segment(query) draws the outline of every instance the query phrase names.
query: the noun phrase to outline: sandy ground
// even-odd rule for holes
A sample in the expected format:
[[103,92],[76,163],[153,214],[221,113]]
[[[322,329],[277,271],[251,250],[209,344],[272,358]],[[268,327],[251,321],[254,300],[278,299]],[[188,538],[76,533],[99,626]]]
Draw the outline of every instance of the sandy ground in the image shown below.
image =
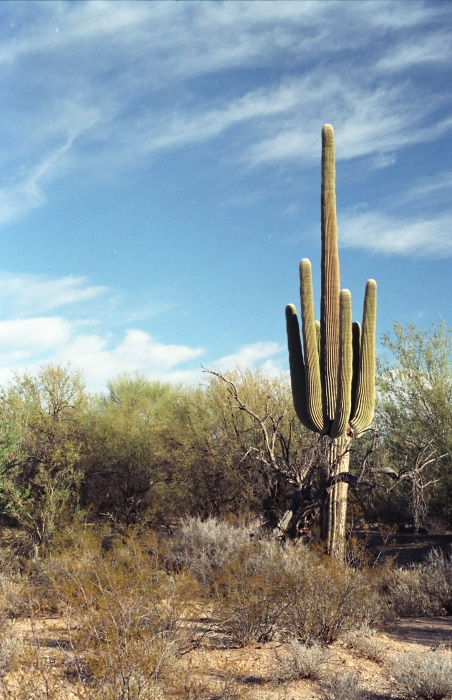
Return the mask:
[[[184,696],[191,699],[230,700],[234,698],[272,700],[319,700],[323,697],[320,683],[307,680],[278,684],[271,680],[275,675],[279,655],[286,654],[286,646],[277,642],[251,645],[244,648],[226,648],[213,639],[207,637],[200,647],[184,655],[180,660],[179,672],[199,686],[199,696],[193,689],[193,684],[187,683],[192,689]],[[324,675],[354,673],[360,686],[372,700],[409,700],[408,695],[398,694],[392,674],[391,662],[399,652],[419,650],[424,653],[439,646],[452,644],[452,618],[407,618],[388,622],[375,637],[383,658],[378,662],[370,660],[361,652],[352,649],[346,641],[336,642],[331,648],[331,657],[324,669]],[[16,631],[23,636],[23,642],[30,650],[30,668],[35,667],[38,656],[42,672],[64,677],[63,671],[70,661],[71,651],[67,629],[62,619],[48,617],[32,620],[22,620],[15,623]],[[61,692],[62,700],[73,697],[69,683],[63,681]],[[167,689],[162,697],[167,698],[175,697]]]

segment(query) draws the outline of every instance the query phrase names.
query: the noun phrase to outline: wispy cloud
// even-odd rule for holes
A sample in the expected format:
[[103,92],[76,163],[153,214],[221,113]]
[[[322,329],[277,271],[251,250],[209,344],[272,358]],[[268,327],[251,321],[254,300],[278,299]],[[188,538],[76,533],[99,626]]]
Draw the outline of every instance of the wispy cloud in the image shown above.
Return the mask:
[[[401,207],[408,203],[410,204],[423,203],[428,201],[430,205],[440,205],[450,207],[452,200],[452,171],[442,171],[434,175],[427,176],[413,183],[403,192],[398,193],[398,206]],[[450,215],[452,219],[452,211]]]
[[[431,94],[422,102],[410,81],[393,83],[393,67],[422,61],[441,66],[450,54],[450,41],[437,22],[446,9],[438,5],[412,4],[408,13],[402,3],[295,3],[291,2],[217,3],[92,3],[61,2],[14,5],[19,16],[0,41],[0,87],[4,100],[3,130],[8,147],[0,154],[0,224],[9,224],[45,203],[52,180],[78,170],[89,178],[115,173],[144,161],[151,154],[207,141],[227,133],[231,139],[229,157],[236,165],[310,164],[319,123],[334,121],[341,142],[340,158],[371,155],[380,166],[387,161],[381,156],[420,141],[432,140],[451,128],[451,119],[431,119],[440,98]],[[220,81],[227,71],[235,71],[237,88],[226,90],[222,98],[214,100],[204,79],[215,73]],[[411,41],[418,24],[432,22],[427,38]],[[391,36],[392,51],[383,55],[382,32]],[[332,77],[322,64],[333,59],[337,70]],[[267,70],[276,60],[281,67],[278,78]],[[359,62],[354,61],[353,50],[367,48]],[[451,99],[443,93],[441,97],[443,108]],[[413,48],[407,52],[407,30]],[[252,80],[247,71],[253,69]]]
[[427,257],[447,257],[452,255],[452,237],[450,225],[450,214],[424,219],[406,219],[384,214],[378,211],[369,211],[356,215],[342,216],[340,224],[340,241],[346,247],[352,247],[365,249],[375,252],[386,254],[405,254]]
[[449,32],[441,31],[433,31],[430,35],[417,38],[416,42],[409,40],[403,42],[393,50],[388,52],[376,63],[376,69],[382,71],[392,71],[390,72],[402,71],[416,66],[433,64],[448,67],[450,66],[450,58],[452,54],[452,38]]
[[266,366],[269,370],[277,356],[284,350],[278,343],[272,342],[257,342],[240,348],[236,353],[220,358],[212,363],[211,369],[222,372],[234,369],[240,367],[253,368],[257,366]]
[[104,286],[90,285],[86,277],[66,277],[51,279],[43,275],[22,275],[0,274],[0,298],[4,311],[18,315],[26,315],[30,313],[45,313],[69,305],[90,302],[106,293],[108,288]]
[[[291,110],[282,128],[272,130],[272,135],[259,140],[248,149],[247,156],[252,164],[260,165],[273,162],[294,161],[302,162],[318,155],[318,144],[312,136],[319,124],[330,122],[334,123],[338,143],[337,159],[345,159],[367,156],[374,156],[376,166],[386,165],[391,161],[381,160],[382,155],[395,152],[402,148],[416,143],[434,140],[452,128],[452,119],[447,117],[432,124],[432,115],[441,102],[441,96],[419,103],[419,94],[412,92],[409,84],[402,84],[395,87],[374,87],[361,79],[353,71],[345,76],[324,77],[321,73],[315,73],[300,81],[297,90],[296,109]],[[300,114],[304,114],[303,125],[300,125]]]

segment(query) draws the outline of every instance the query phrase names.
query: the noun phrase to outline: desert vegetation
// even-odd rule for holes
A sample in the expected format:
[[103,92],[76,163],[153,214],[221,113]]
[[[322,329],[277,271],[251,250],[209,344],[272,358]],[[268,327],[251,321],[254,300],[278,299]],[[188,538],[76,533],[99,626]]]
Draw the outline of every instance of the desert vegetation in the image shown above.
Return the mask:
[[[258,371],[238,370],[226,376],[208,372],[199,387],[174,386],[125,375],[111,381],[102,397],[86,393],[81,374],[69,366],[46,366],[35,375],[18,375],[2,390],[1,407],[0,691],[3,698],[70,698],[103,699],[285,697],[351,698],[358,697],[443,698],[450,697],[450,638],[441,638],[434,650],[412,651],[392,649],[384,642],[385,622],[408,617],[448,618],[452,611],[452,562],[449,550],[433,549],[423,561],[400,564],[385,556],[385,547],[403,531],[414,547],[427,530],[446,536],[451,528],[450,493],[452,487],[450,410],[452,394],[449,330],[441,323],[426,330],[398,325],[383,339],[389,356],[377,366],[376,422],[350,453],[349,507],[344,561],[327,556],[320,530],[319,436],[299,424],[293,405],[288,377],[269,378]],[[381,693],[373,696],[359,672],[359,664],[368,664],[381,679]],[[296,506],[302,526],[280,533],[281,518]],[[355,660],[352,670],[338,668],[338,653]],[[256,669],[249,658],[252,649],[261,659]],[[372,547],[372,537],[378,531],[382,545]],[[303,475],[303,489],[298,488],[297,475]]]

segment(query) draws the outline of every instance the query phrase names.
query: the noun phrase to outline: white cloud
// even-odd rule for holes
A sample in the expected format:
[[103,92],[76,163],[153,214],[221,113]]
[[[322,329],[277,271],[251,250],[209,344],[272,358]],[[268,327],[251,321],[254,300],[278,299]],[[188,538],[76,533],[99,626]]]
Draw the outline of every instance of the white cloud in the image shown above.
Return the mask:
[[449,67],[452,54],[452,40],[450,32],[436,31],[427,36],[419,37],[414,43],[412,40],[404,42],[396,46],[395,50],[391,50],[378,61],[376,65],[376,70],[387,71],[400,71],[412,68],[418,65],[427,64],[434,64],[443,65]]
[[281,353],[283,349],[277,342],[266,341],[268,342],[258,342],[242,347],[235,353],[221,358],[213,362],[209,369],[222,372],[229,371],[239,367],[252,368],[258,366],[266,366],[269,370],[272,365],[274,357]]
[[120,357],[125,357],[129,361],[136,364],[144,364],[148,367],[155,367],[161,369],[166,370],[174,366],[200,356],[204,351],[200,348],[192,348],[182,345],[165,344],[157,342],[148,334],[140,330],[128,330],[124,339],[115,349],[115,354]]
[[56,349],[68,341],[70,337],[71,325],[66,319],[59,317],[36,317],[24,319],[0,322],[0,352],[9,356],[30,357],[37,355],[42,352]]
[[105,388],[107,381],[124,371],[141,373],[153,379],[177,381],[182,379],[194,381],[196,374],[201,378],[200,371],[180,369],[180,366],[203,355],[203,348],[194,348],[179,344],[166,344],[158,341],[143,331],[135,329],[127,330],[121,339],[115,340],[108,332],[104,335],[80,333],[78,324],[59,317],[41,317],[14,321],[0,322],[0,359],[1,363],[0,380],[5,381],[12,370],[21,371],[26,369],[32,372],[44,364],[69,362],[75,367],[82,370],[89,390],[99,392]]
[[102,391],[105,387],[107,382],[122,372],[126,371],[131,373],[138,372],[152,379],[174,381],[177,376],[181,378],[185,375],[189,375],[190,371],[180,370],[179,366],[199,357],[203,352],[202,348],[193,348],[184,345],[166,344],[157,341],[143,331],[135,329],[126,331],[125,335],[118,343],[113,343],[111,338],[94,335],[78,335],[73,338],[72,342],[56,355],[57,361],[70,361],[84,372],[88,388],[92,391]]
[[0,274],[0,299],[3,307],[17,314],[40,313],[45,313],[69,304],[76,304],[93,300],[106,293],[108,287],[89,285],[86,277],[72,277],[68,276],[56,279],[50,279],[42,275],[22,275]]
[[346,247],[353,247],[367,249],[375,252],[387,254],[421,255],[425,257],[446,257],[452,255],[452,233],[450,225],[450,213],[430,219],[404,219],[374,211],[370,211],[357,215],[340,216],[340,243]]
[[[85,277],[65,277],[51,279],[43,275],[15,275],[3,273],[0,277],[0,303],[5,320],[0,321],[0,380],[6,381],[12,369],[35,371],[43,364],[63,362],[70,362],[85,373],[88,387],[91,391],[101,391],[108,380],[123,371],[139,372],[156,379],[173,379],[172,374],[189,378],[191,370],[186,370],[182,367],[202,355],[203,348],[158,341],[146,332],[130,325],[168,308],[167,304],[152,308],[136,309],[136,301],[133,310],[123,309],[120,295],[112,296],[112,290],[106,287],[91,285]],[[52,316],[44,314],[66,306],[67,316]],[[102,320],[92,319],[93,304]],[[86,308],[91,316],[82,315]],[[6,320],[5,316],[11,316],[13,320]],[[88,327],[95,330],[86,332]],[[115,335],[112,328],[118,329]]]

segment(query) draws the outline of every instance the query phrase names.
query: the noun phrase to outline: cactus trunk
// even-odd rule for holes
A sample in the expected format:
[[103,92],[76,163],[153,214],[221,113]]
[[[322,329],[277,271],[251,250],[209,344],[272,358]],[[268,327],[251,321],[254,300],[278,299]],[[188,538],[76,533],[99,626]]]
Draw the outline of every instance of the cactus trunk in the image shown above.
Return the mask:
[[345,480],[334,481],[340,473],[342,480],[349,471],[350,445],[351,441],[348,437],[332,438],[326,436],[326,462],[328,466],[328,479],[330,484],[327,488],[326,497],[323,504],[321,523],[322,537],[326,543],[327,551],[331,556],[343,560],[345,555],[347,505],[348,491],[348,484]]
[[311,265],[307,258],[300,262],[300,290],[302,321],[302,339],[300,333],[296,309],[293,305],[286,306],[286,318],[292,391],[295,409],[300,422],[306,427],[321,434],[326,444],[326,466],[324,482],[325,497],[322,509],[321,533],[327,544],[327,552],[340,559],[344,557],[350,443],[370,426],[374,412],[375,375],[376,282],[370,279],[366,286],[362,325],[353,322],[350,291],[340,289],[340,277],[336,210],[334,133],[331,125],[324,125],[322,132],[321,232],[322,236],[321,295],[320,323],[315,320]]

